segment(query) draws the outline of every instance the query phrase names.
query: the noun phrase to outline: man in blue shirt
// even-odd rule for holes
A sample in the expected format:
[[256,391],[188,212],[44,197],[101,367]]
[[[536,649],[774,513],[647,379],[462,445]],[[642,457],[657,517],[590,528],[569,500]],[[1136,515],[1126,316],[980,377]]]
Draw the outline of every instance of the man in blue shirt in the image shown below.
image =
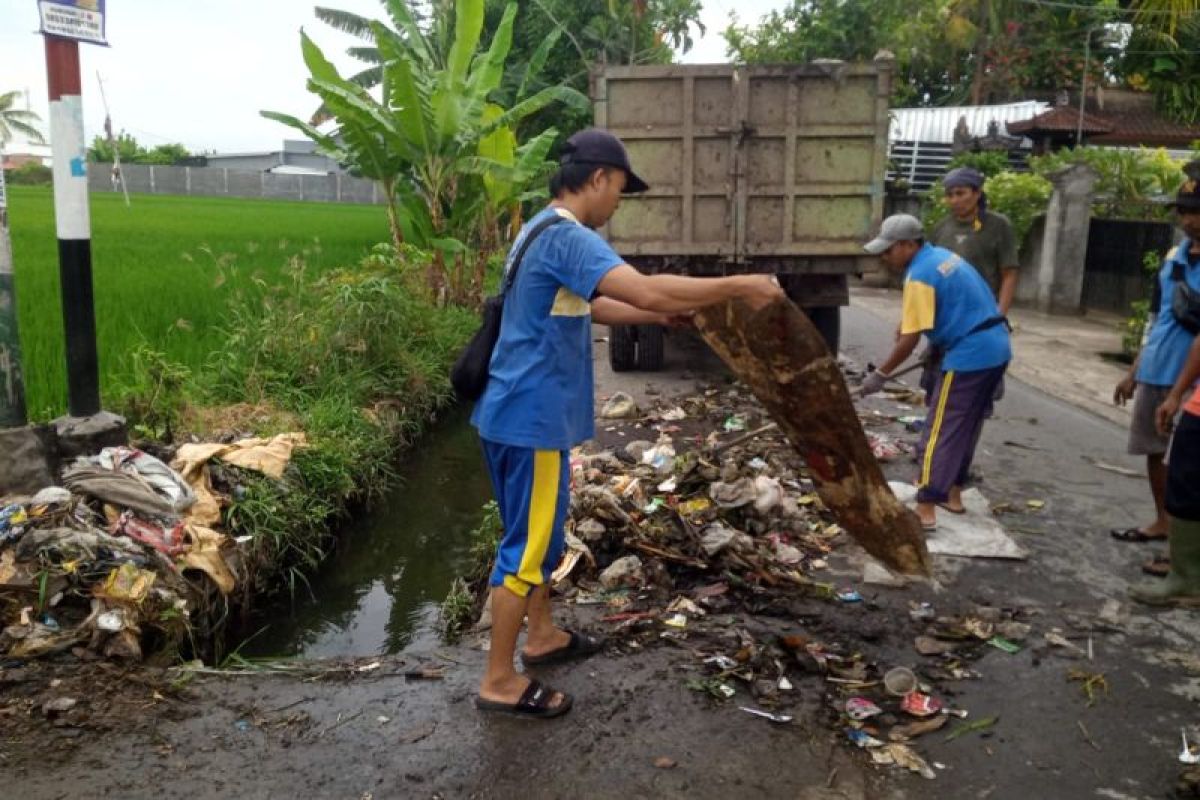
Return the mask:
[[[1165,505],[1167,470],[1164,459],[1170,439],[1155,428],[1155,410],[1166,398],[1182,370],[1195,334],[1184,327],[1172,312],[1172,301],[1176,291],[1177,278],[1195,290],[1200,290],[1200,162],[1193,161],[1184,168],[1189,175],[1177,194],[1176,207],[1180,227],[1185,235],[1184,240],[1169,252],[1158,274],[1153,306],[1150,310],[1152,318],[1144,346],[1125,377],[1116,388],[1113,401],[1122,406],[1133,399],[1128,453],[1146,456],[1148,478],[1156,512],[1156,519],[1148,525],[1110,531],[1113,536],[1121,541],[1142,542],[1166,539],[1171,524]],[[1167,561],[1155,559],[1143,568],[1152,574],[1166,574]]]
[[552,203],[525,225],[512,249],[517,253],[534,227],[553,214],[564,220],[544,228],[527,249],[505,301],[500,334],[489,367],[488,384],[471,417],[481,437],[504,527],[491,580],[492,636],[487,666],[476,701],[477,708],[545,718],[568,712],[573,699],[517,672],[513,662],[522,621],[529,621],[522,659],[526,667],[590,655],[602,646],[597,638],[556,627],[552,620],[548,579],[564,550],[564,524],[569,504],[569,448],[594,436],[591,324],[667,324],[676,316],[736,297],[757,309],[785,296],[773,276],[749,275],[719,278],[695,278],[663,274],[646,276],[624,262],[595,231],[616,211],[622,192],[645,192],[647,185],[633,173],[623,144],[607,131],[589,130],[574,134],[564,147],[560,169],[551,180]]
[[898,338],[889,357],[862,382],[864,396],[881,390],[895,370],[912,354],[923,333],[944,355],[936,380],[919,449],[920,471],[917,512],[926,530],[935,530],[937,507],[963,514],[961,491],[967,481],[974,452],[992,398],[1011,358],[1008,328],[989,286],[972,266],[951,251],[924,243],[921,222],[910,215],[898,214],[883,221],[879,236],[863,247],[869,253],[879,256],[890,270],[905,272],[902,319]]

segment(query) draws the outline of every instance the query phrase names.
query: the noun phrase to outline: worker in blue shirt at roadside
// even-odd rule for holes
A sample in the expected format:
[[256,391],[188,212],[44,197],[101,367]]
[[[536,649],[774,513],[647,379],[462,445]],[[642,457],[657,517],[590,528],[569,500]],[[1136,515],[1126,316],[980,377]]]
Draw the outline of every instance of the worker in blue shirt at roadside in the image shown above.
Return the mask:
[[920,220],[900,213],[883,221],[879,235],[863,247],[869,253],[878,256],[890,270],[904,273],[901,326],[893,350],[878,368],[867,375],[861,387],[864,396],[881,391],[893,372],[912,354],[924,334],[943,354],[918,452],[920,471],[918,482],[917,511],[925,530],[935,530],[938,507],[953,513],[964,513],[961,492],[967,482],[974,453],[991,400],[1012,356],[1006,321],[988,284],[969,263],[949,250],[926,244]]
[[[1144,526],[1112,530],[1110,535],[1122,541],[1133,542],[1165,541],[1171,524],[1165,504],[1167,469],[1164,459],[1171,438],[1156,428],[1155,412],[1168,395],[1184,367],[1196,331],[1185,326],[1172,310],[1180,283],[1200,293],[1200,163],[1199,159],[1184,166],[1186,179],[1177,194],[1175,205],[1179,225],[1186,238],[1168,253],[1158,274],[1151,311],[1152,318],[1144,345],[1127,374],[1114,390],[1114,402],[1121,406],[1133,399],[1128,453],[1146,456],[1147,474],[1156,513],[1154,521]],[[1169,568],[1169,558],[1157,557],[1143,565],[1143,571],[1153,575],[1164,576]]]
[[[643,192],[649,187],[633,172],[623,143],[607,131],[589,130],[575,134],[565,145],[559,170],[550,183],[552,202],[524,226],[512,249],[517,253],[532,230],[539,229],[518,266],[515,281],[506,296],[500,334],[490,362],[488,382],[471,418],[481,438],[504,529],[491,578],[492,634],[488,660],[476,700],[477,708],[539,718],[560,716],[572,707],[573,697],[517,672],[514,665],[519,629],[527,621],[527,635],[521,657],[526,668],[592,655],[603,645],[596,637],[554,626],[548,581],[564,550],[564,527],[569,501],[569,450],[595,435],[591,324],[670,324],[678,316],[735,297],[758,309],[785,297],[774,276],[748,275],[717,278],[696,278],[664,274],[647,276],[628,266],[595,231],[615,213],[622,193]],[[552,214],[562,219],[549,227],[538,228]]]

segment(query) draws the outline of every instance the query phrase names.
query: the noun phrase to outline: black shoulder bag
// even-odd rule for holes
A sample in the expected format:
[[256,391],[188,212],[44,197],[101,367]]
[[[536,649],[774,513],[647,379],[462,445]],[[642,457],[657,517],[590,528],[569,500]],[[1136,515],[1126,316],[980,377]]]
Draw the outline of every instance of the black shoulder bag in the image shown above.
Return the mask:
[[547,228],[566,219],[555,212],[539,222],[530,230],[516,253],[499,292],[485,300],[480,327],[459,355],[450,372],[450,380],[460,402],[477,401],[482,395],[488,382],[490,361],[500,333],[505,296],[514,283],[520,264],[533,241]]
[[1172,313],[1179,325],[1192,335],[1200,334],[1200,293],[1190,287],[1185,278],[1183,264],[1176,260],[1173,265],[1171,278],[1175,285],[1172,293],[1171,304]]

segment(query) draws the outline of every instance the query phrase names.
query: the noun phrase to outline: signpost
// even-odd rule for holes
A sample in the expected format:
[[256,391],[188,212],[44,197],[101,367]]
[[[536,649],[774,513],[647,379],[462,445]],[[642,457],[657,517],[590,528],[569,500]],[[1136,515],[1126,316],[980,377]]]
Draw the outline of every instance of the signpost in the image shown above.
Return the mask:
[[41,22],[40,33],[79,42],[107,45],[105,34],[105,0],[38,0],[39,14]]

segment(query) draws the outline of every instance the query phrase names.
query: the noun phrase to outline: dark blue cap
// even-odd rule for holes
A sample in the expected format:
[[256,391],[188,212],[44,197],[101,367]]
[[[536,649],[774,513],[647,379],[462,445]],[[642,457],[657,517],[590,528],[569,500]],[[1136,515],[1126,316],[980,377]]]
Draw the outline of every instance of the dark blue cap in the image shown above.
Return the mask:
[[578,132],[569,138],[562,150],[560,161],[561,165],[580,164],[615,167],[622,169],[628,177],[623,193],[629,194],[644,192],[650,187],[633,172],[626,149],[618,137],[607,131],[593,128]]

